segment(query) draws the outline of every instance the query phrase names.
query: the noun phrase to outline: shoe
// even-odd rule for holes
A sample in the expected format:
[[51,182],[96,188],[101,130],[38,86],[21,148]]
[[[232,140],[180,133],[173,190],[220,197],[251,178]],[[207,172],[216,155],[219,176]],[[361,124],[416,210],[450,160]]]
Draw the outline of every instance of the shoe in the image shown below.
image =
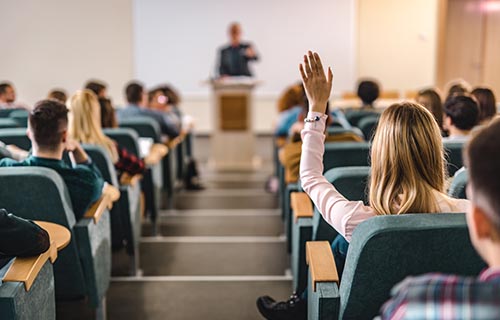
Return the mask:
[[200,191],[205,189],[206,188],[202,185],[198,183],[191,183],[187,185],[186,186],[186,190],[193,191]]
[[262,296],[257,299],[257,306],[260,312],[266,319],[271,320],[303,320],[307,319],[307,301],[294,294],[287,301],[277,302],[272,298],[268,296]]

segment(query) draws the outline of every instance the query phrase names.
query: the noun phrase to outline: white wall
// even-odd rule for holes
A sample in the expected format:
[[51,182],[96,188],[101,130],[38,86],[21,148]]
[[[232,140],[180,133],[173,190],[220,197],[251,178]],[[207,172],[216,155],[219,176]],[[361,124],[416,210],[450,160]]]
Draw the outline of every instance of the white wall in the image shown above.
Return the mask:
[[2,46],[0,50],[0,81],[5,80],[12,81],[17,89],[19,100],[31,105],[45,96],[52,87],[62,87],[70,93],[82,87],[85,81],[90,78],[104,79],[109,85],[109,93],[117,103],[122,103],[123,84],[133,77],[132,40],[132,7],[131,0],[96,0],[76,1],[54,0],[24,0],[20,1],[0,0],[0,30],[2,30]]
[[438,8],[438,0],[358,0],[358,51],[357,55],[358,77],[370,76],[379,79],[385,89],[413,90],[424,86],[433,85],[435,81],[437,46]]

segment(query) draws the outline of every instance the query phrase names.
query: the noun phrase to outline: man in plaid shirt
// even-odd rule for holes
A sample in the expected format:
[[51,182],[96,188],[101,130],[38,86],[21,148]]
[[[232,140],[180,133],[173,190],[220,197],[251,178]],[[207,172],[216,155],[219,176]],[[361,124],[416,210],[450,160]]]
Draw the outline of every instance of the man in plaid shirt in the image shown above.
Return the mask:
[[500,120],[495,120],[492,124],[480,131],[469,143],[464,154],[469,172],[469,180],[467,188],[467,195],[471,201],[471,205],[466,215],[469,232],[472,243],[477,251],[486,262],[489,267],[476,278],[468,278],[450,275],[433,274],[416,277],[409,277],[394,287],[392,291],[392,298],[381,308],[381,318],[386,319],[500,319]]

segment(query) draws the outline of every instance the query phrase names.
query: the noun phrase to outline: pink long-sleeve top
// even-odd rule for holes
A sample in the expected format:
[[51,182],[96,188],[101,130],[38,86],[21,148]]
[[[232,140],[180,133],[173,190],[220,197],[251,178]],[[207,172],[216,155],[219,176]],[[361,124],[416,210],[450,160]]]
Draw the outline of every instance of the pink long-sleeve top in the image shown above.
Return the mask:
[[[314,122],[307,122],[301,134],[303,142],[301,159],[300,164],[300,177],[303,189],[309,196],[325,220],[343,236],[350,243],[352,234],[357,225],[366,220],[377,215],[374,209],[369,206],[364,205],[363,201],[349,201],[340,193],[336,189],[332,184],[327,181],[323,175],[323,163],[324,145],[325,137],[324,133],[327,116],[325,114],[314,112],[308,112],[308,118],[315,118],[317,115],[321,120]],[[451,198],[437,191],[435,193],[437,202],[441,212],[466,212],[469,204],[468,200]]]

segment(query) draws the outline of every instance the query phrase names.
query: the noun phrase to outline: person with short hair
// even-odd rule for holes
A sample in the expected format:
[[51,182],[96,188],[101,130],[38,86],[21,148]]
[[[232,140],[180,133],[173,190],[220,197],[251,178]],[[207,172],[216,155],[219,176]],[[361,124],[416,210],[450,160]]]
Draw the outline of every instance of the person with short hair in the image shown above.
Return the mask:
[[479,110],[478,103],[471,96],[461,95],[456,95],[451,97],[445,102],[443,110],[444,111],[443,118],[443,129],[449,132],[449,136],[442,139],[444,141],[452,141],[463,142],[468,140],[471,130],[478,124]]
[[64,104],[65,104],[68,98],[67,99],[67,95],[65,91],[61,89],[52,89],[48,94],[47,99],[52,99]]
[[380,92],[380,86],[376,81],[372,80],[361,80],[358,85],[357,94],[362,102],[362,108],[366,108],[370,109],[374,107],[374,102],[379,98]]
[[93,79],[95,80],[90,80],[85,84],[84,89],[87,89],[92,91],[100,98],[106,98],[107,96],[107,86],[104,82],[97,80]]
[[159,124],[162,134],[166,135],[170,138],[175,138],[180,134],[179,129],[166,122],[163,116],[160,112],[146,108],[147,95],[142,84],[134,81],[127,84],[125,90],[126,99],[128,103],[127,107],[122,108],[117,111],[118,120],[119,122],[123,120],[133,118],[139,116],[145,116],[154,119]]
[[431,274],[407,278],[393,288],[390,299],[381,307],[381,319],[500,319],[500,200],[498,196],[500,188],[500,120],[493,120],[491,124],[482,129],[470,139],[466,147],[464,154],[469,176],[467,187],[467,194],[471,204],[466,213],[466,220],[472,245],[487,264],[488,268],[481,272],[478,277],[463,277],[455,275]]
[[491,89],[484,87],[476,87],[471,93],[474,98],[478,101],[479,111],[479,117],[478,121],[479,125],[484,125],[493,119],[497,112],[495,95]]
[[27,109],[27,107],[16,103],[16,92],[14,87],[12,83],[6,82],[2,82],[4,83],[0,83],[0,109]]
[[[64,104],[54,100],[42,100],[36,104],[34,109],[29,113],[27,134],[32,143],[32,155],[20,162],[10,159],[0,159],[0,167],[35,166],[46,167],[55,170],[62,178],[67,186],[73,207],[73,211],[77,220],[81,219],[91,204],[100,198],[104,186],[104,182],[100,173],[79,143],[68,138],[68,110]],[[63,151],[70,152],[70,158],[73,166],[71,168],[63,159]]]

